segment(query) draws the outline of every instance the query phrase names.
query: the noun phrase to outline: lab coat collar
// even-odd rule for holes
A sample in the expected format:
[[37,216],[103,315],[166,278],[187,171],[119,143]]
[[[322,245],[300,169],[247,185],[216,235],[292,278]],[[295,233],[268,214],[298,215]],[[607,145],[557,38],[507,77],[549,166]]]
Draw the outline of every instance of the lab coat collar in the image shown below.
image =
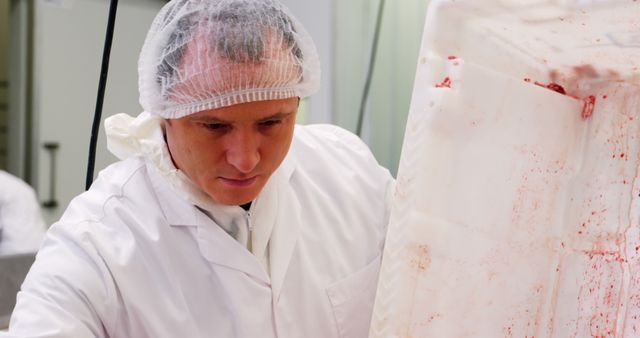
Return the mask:
[[[151,183],[155,191],[161,208],[169,225],[178,227],[191,226],[196,228],[196,239],[201,253],[205,259],[214,264],[241,271],[250,275],[266,284],[270,283],[267,273],[249,251],[226,232],[208,216],[194,205],[175,193],[153,164],[147,161],[147,166]],[[230,214],[222,217],[232,217]]]
[[[235,240],[218,225],[195,206],[174,192],[155,166],[147,160],[147,168],[152,186],[155,190],[159,203],[168,223],[172,226],[191,226],[198,227],[198,239],[201,251],[207,260],[213,263],[245,272],[268,284],[269,277],[252,253]],[[294,252],[299,235],[301,221],[301,206],[290,183],[295,171],[295,151],[293,146],[280,166],[272,176],[268,184],[272,186],[273,192],[268,189],[263,190],[257,200],[255,219],[260,222],[260,214],[268,214],[268,218],[276,218],[264,221],[274,222],[268,245],[270,266],[271,284],[275,299],[279,299],[291,258]],[[260,199],[264,197],[267,210],[261,211]],[[261,196],[266,192],[270,196]]]
[[173,226],[197,226],[199,221],[198,214],[201,213],[195,206],[174,192],[165,179],[158,171],[157,167],[152,163],[146,159],[146,166],[149,176],[151,184],[155,191],[160,207],[163,212],[168,223]]
[[[291,208],[292,204],[291,200],[292,192],[289,183],[294,170],[290,161],[283,161],[283,165],[278,168],[251,207],[251,217],[255,227],[254,232],[254,238],[261,238],[262,242],[253,242],[255,255],[224,231],[216,221],[220,222],[227,218],[236,216],[235,210],[231,211],[226,207],[208,211],[219,214],[210,218],[204,213],[198,213],[198,226],[197,235],[201,253],[209,261],[217,265],[241,271],[271,286],[276,300],[279,295],[298,236],[298,217],[291,214],[292,210],[299,210],[299,208]],[[262,257],[266,250],[269,250],[269,268],[271,279],[257,257]],[[256,235],[262,230],[262,235]]]
[[253,277],[269,286],[270,282],[269,277],[256,258],[242,245],[227,233],[210,218],[201,212],[197,215],[200,225],[197,230],[197,239],[200,251],[205,259],[214,264],[243,272]]
[[[145,159],[146,164],[152,185],[156,192],[160,206],[169,224],[175,226],[197,226],[198,223],[196,215],[201,212],[194,205],[177,194],[170,186],[166,180],[159,172],[157,167],[149,160]],[[279,167],[274,173],[270,179],[271,182],[277,177],[284,182],[288,181],[295,170],[293,149],[287,155]],[[216,211],[223,211],[222,209]],[[184,211],[189,210],[189,212]]]

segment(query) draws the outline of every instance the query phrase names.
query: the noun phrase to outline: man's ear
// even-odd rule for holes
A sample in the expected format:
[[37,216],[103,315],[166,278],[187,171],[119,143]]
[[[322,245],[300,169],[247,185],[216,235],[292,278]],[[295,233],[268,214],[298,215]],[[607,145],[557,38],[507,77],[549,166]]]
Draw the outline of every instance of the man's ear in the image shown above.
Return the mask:
[[166,126],[171,126],[171,123],[169,119],[163,119],[161,123],[161,131],[162,129],[163,137],[166,144],[167,141],[167,133]]

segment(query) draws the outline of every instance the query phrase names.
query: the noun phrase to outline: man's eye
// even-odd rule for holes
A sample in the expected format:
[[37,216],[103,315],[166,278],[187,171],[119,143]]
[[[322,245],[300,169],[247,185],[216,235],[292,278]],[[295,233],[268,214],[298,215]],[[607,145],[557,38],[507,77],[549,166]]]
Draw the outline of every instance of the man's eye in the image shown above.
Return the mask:
[[265,127],[269,127],[274,126],[281,123],[281,120],[266,120],[268,121],[264,121],[260,122],[260,126]]
[[207,129],[209,130],[220,131],[226,130],[229,126],[227,124],[217,123],[202,123],[202,126]]

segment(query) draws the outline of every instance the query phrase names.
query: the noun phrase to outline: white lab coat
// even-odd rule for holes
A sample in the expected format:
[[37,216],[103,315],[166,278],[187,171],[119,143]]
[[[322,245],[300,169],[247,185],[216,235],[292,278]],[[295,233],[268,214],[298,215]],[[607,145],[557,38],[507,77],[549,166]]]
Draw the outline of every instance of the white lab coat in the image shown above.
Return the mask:
[[38,249],[44,237],[46,230],[46,226],[44,222],[36,195],[33,189],[20,179],[6,172],[0,170],[0,256],[5,255],[20,253],[36,252]]
[[268,273],[258,259],[197,208],[176,195],[150,163],[139,157],[117,163],[104,170],[88,192],[74,199],[60,221],[52,226],[18,297],[9,332],[0,337],[129,337],[133,338],[220,337],[319,337],[367,337],[389,212],[389,199],[394,182],[388,171],[379,166],[367,148],[356,136],[333,126],[298,127],[295,132],[291,150],[255,202],[250,218],[257,230],[263,223],[272,222],[273,228],[268,246],[270,262]]

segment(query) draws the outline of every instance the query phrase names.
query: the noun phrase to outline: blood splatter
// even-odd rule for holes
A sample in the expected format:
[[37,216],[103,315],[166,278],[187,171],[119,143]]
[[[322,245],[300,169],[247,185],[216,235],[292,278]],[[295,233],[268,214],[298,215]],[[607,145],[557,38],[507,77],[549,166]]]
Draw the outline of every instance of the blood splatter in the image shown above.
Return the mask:
[[595,105],[596,100],[595,96],[592,95],[587,97],[584,100],[584,104],[583,109],[581,115],[582,118],[585,119],[589,118],[593,113]]
[[431,253],[430,248],[426,245],[418,245],[415,250],[415,254],[413,256],[410,261],[411,266],[416,272],[421,273],[425,272],[429,267],[431,263]]
[[555,91],[561,94],[566,95],[566,92],[564,88],[558,84],[553,82],[551,83],[550,83],[545,87],[551,90]]
[[[550,84],[544,84],[540,82],[536,81],[535,80],[534,84],[541,87],[546,88],[564,95],[566,95],[566,91],[565,91],[564,87],[554,82],[548,83]],[[524,78],[524,82],[530,83],[533,81],[529,78]]]
[[460,64],[458,60],[458,57],[454,56],[448,56],[448,60],[453,61],[452,63],[454,66],[458,66]]
[[451,81],[450,77],[446,76],[441,83],[437,84],[436,83],[436,88],[451,88]]

